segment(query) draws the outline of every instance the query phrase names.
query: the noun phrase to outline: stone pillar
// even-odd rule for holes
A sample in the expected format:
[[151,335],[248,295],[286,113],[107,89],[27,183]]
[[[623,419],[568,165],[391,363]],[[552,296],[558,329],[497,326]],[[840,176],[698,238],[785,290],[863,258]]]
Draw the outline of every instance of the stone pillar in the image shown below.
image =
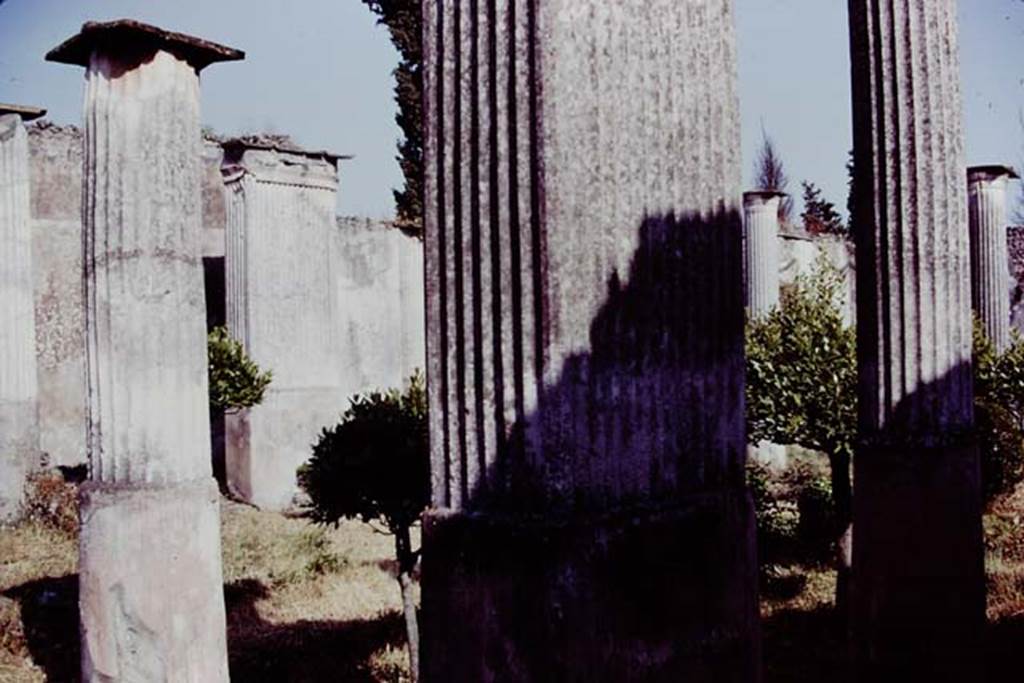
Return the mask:
[[0,104],[0,396],[0,523],[14,520],[19,516],[26,474],[37,463],[39,455],[38,398],[33,282],[28,139],[23,122],[43,115],[45,110]]
[[136,680],[224,681],[228,680],[221,568],[218,490],[211,476],[205,341],[205,316],[201,263],[199,70],[214,62],[243,58],[239,51],[128,20],[83,25],[81,32],[50,52],[47,59],[86,67],[83,238],[87,349],[89,479],[82,487],[79,573],[83,681]]
[[984,628],[985,609],[979,462],[973,436],[969,244],[955,0],[849,0],[850,16],[855,158],[859,383],[859,443],[856,456],[853,561],[853,620],[859,679],[975,681],[977,636]]
[[757,576],[752,505],[744,484],[743,311],[740,193],[740,148],[732,1],[708,0],[613,3],[600,0],[452,2],[425,2],[426,263],[432,500],[424,525],[423,596],[423,680],[430,683],[506,680],[683,680],[756,681],[759,667]]
[[324,427],[336,423],[347,405],[346,397],[341,395],[338,356],[344,345],[335,332],[335,286],[332,274],[331,242],[335,224],[338,155],[295,149],[268,143],[234,140],[226,143],[223,171],[227,186],[226,281],[228,330],[262,368],[273,372],[273,379],[261,405],[225,416],[225,457],[228,488],[240,498],[266,509],[283,510],[292,506],[297,493],[296,470],[311,457],[311,447]]
[[773,191],[755,191],[744,193],[745,264],[747,301],[747,310],[751,318],[763,316],[778,306],[780,273],[779,252],[779,223],[778,214],[780,202],[788,195]]
[[1010,342],[1010,282],[1007,237],[1006,191],[1009,180],[1019,177],[1012,168],[1005,166],[976,166],[968,169],[968,192],[971,250],[972,304],[988,335],[998,351],[1006,351]]

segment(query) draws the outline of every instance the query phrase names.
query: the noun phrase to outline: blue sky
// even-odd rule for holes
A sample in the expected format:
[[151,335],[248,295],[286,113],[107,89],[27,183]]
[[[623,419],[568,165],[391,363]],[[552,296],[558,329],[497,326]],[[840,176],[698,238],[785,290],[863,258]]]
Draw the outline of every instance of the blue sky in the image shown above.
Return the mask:
[[[400,133],[394,123],[390,73],[398,59],[387,35],[358,0],[0,0],[0,101],[44,106],[57,123],[80,122],[82,69],[43,62],[45,52],[75,32],[85,20],[131,17],[245,49],[246,62],[211,66],[203,75],[203,122],[225,133],[265,130],[292,134],[300,144],[357,156],[343,166],[339,212],[385,218],[393,212],[391,188],[402,183],[393,146]],[[744,178],[749,184],[762,124],[776,140],[795,193],[802,179],[814,180],[842,212],[846,209],[846,154],[851,145],[848,47],[845,0],[735,0],[739,51],[740,94],[743,117]],[[962,69],[968,163],[1024,163],[1024,128],[1019,120],[1024,104],[1024,0],[960,0]]]

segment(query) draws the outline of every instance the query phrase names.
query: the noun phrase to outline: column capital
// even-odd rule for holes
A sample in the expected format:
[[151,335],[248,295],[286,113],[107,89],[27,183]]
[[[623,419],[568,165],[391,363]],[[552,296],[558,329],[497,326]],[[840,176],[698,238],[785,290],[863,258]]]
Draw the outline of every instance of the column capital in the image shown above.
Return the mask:
[[1019,179],[1020,177],[1016,170],[1012,166],[999,164],[989,164],[987,165],[979,165],[968,167],[967,174],[969,184],[1004,179]]
[[242,60],[246,56],[243,51],[192,36],[165,30],[155,26],[129,19],[120,19],[107,22],[86,22],[78,33],[47,53],[45,60],[87,67],[93,54],[99,50],[115,53],[136,54],[141,51],[166,51],[189,63],[197,72],[213,63]]
[[5,103],[0,102],[0,116],[11,114],[16,114],[25,122],[32,121],[45,115],[47,110],[40,108],[30,106]]

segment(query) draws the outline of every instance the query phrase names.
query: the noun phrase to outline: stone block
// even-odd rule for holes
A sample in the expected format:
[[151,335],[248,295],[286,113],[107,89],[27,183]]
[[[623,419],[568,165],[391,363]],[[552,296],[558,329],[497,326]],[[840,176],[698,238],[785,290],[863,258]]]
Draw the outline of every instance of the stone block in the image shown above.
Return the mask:
[[80,500],[81,531],[79,572],[83,682],[90,683],[165,681],[200,683],[228,680],[226,649],[226,626],[221,577],[219,493],[212,479],[158,488],[84,483]]
[[750,497],[726,495],[686,497],[678,506],[654,511],[635,510],[601,517],[552,520],[465,514],[430,513],[424,524],[424,542],[430,549],[423,562],[423,582],[432,588],[423,595],[424,680],[475,683],[506,681],[574,681],[739,683],[759,680],[757,557],[753,551],[754,515]]

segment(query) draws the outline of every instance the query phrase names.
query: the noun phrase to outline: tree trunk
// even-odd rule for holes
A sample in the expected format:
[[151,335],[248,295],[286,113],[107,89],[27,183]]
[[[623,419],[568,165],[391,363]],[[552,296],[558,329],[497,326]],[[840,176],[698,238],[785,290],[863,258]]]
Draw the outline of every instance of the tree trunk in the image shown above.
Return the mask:
[[419,671],[419,644],[418,621],[413,592],[413,583],[412,574],[415,568],[416,556],[411,547],[410,531],[408,526],[403,526],[395,532],[398,567],[398,581],[400,585],[407,635],[408,649],[412,683],[417,683]]
[[849,453],[845,451],[829,454],[833,497],[836,515],[836,569],[837,573],[836,592],[836,611],[844,628],[849,622],[849,598],[852,568],[852,491]]

